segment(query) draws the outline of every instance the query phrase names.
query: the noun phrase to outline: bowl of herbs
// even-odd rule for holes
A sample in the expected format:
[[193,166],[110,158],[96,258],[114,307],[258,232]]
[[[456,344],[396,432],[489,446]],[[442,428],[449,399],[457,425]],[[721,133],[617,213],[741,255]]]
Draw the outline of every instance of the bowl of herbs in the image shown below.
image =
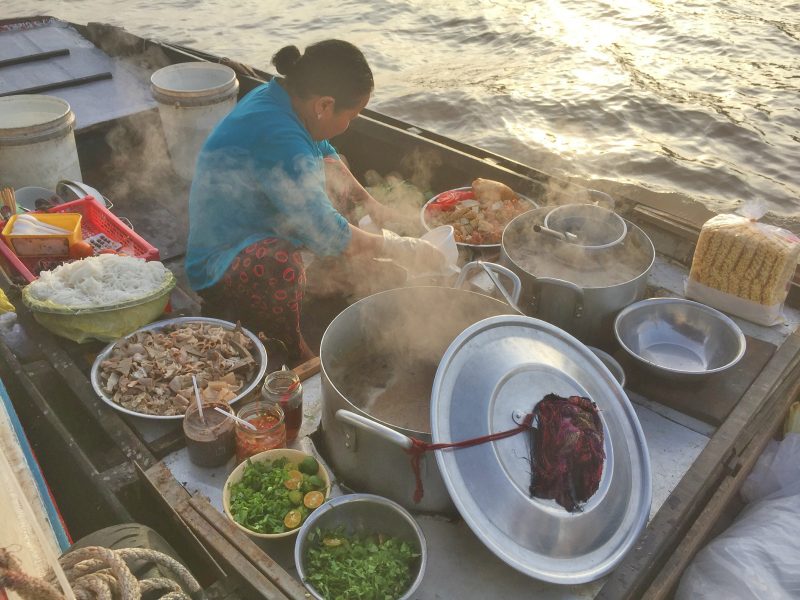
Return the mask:
[[223,489],[223,510],[235,525],[253,537],[261,539],[274,539],[292,536],[297,533],[302,523],[328,499],[331,483],[327,470],[311,455],[295,449],[280,448],[264,451],[249,458],[237,466],[228,478]]
[[332,600],[336,598],[358,598],[362,600],[404,600],[410,598],[422,581],[427,563],[427,552],[424,534],[410,513],[393,501],[372,494],[350,494],[330,500],[311,514],[300,529],[294,551],[295,564],[299,577],[311,595],[318,600]]

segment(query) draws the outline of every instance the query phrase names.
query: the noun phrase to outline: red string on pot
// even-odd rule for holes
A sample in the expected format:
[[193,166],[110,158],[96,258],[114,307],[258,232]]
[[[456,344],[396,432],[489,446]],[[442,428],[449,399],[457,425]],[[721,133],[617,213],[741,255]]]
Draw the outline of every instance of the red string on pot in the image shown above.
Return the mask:
[[531,431],[531,474],[530,495],[545,499],[552,499],[570,512],[574,512],[597,491],[602,475],[605,456],[603,427],[596,404],[588,398],[577,396],[566,398],[553,394],[547,394],[535,407],[533,412],[526,415],[520,425],[513,429],[457,442],[443,443],[428,443],[412,437],[412,447],[406,450],[410,457],[416,484],[413,500],[419,504],[424,494],[421,472],[421,459],[425,453],[433,450],[465,448],[514,436],[524,431]]
[[514,436],[524,431],[530,430],[533,426],[534,414],[527,414],[523,420],[522,424],[513,429],[457,442],[445,443],[428,443],[412,437],[412,447],[405,451],[411,456],[411,464],[416,482],[416,486],[413,498],[415,503],[419,503],[424,495],[423,485],[421,475],[421,458],[427,451],[452,448],[463,448],[477,445]]

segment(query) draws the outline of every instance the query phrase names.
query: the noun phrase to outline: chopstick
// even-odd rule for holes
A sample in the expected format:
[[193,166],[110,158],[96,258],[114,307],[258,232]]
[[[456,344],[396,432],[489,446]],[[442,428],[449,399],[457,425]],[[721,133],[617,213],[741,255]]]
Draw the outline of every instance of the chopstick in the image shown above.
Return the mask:
[[[14,190],[8,187],[4,187],[0,192],[0,198],[2,201],[0,207],[9,209],[7,210],[2,210],[3,216],[4,219],[8,219],[17,212],[17,208]],[[8,211],[8,215],[4,214]]]

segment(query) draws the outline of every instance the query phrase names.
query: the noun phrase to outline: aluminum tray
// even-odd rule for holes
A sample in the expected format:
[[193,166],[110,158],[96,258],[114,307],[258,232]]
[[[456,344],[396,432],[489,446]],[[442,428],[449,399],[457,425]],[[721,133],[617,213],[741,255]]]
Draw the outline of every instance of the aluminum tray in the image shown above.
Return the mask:
[[433,386],[431,416],[433,443],[460,441],[511,429],[548,393],[588,396],[597,404],[604,427],[606,459],[599,488],[579,512],[569,513],[554,501],[530,497],[530,437],[525,433],[468,448],[436,451],[436,459],[453,502],[471,529],[496,556],[518,571],[544,581],[563,584],[578,584],[596,580],[611,571],[634,545],[647,522],[652,494],[649,454],[640,423],[622,388],[598,357],[574,337],[544,321],[522,316],[501,316],[485,319],[466,329],[448,348],[439,366]]
[[[154,415],[137,412],[126,408],[114,402],[102,387],[100,379],[100,363],[109,356],[114,345],[122,340],[116,340],[108,345],[99,353],[92,366],[90,377],[93,389],[104,402],[113,408],[129,415],[141,418],[155,420],[182,420],[184,415]],[[253,341],[255,348],[254,357],[259,362],[259,367],[254,378],[229,404],[233,404],[253,391],[265,375],[267,367],[267,354],[263,343],[251,331],[241,327],[242,332]],[[219,325],[228,330],[233,330],[237,325],[228,321],[210,318],[198,317],[181,317],[155,322],[140,328],[121,339],[127,339],[140,332],[156,330],[172,325],[179,325],[191,323],[202,323]]]

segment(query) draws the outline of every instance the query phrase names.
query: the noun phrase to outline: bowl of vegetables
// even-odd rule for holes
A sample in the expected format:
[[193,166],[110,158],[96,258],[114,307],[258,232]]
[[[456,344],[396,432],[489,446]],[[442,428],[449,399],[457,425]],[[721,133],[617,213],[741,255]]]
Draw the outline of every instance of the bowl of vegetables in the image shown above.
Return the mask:
[[223,489],[223,506],[225,514],[238,527],[253,537],[261,539],[277,539],[295,535],[304,521],[327,500],[330,493],[330,478],[326,470],[312,455],[295,449],[281,448],[264,451],[249,458],[237,466],[228,478]]
[[410,514],[398,504],[380,496],[368,494],[350,494],[330,500],[310,515],[301,528],[295,543],[294,556],[298,575],[310,594],[318,600],[330,600],[334,598],[358,598],[362,600],[404,600],[412,597],[422,581],[427,563],[426,541],[421,528]]

